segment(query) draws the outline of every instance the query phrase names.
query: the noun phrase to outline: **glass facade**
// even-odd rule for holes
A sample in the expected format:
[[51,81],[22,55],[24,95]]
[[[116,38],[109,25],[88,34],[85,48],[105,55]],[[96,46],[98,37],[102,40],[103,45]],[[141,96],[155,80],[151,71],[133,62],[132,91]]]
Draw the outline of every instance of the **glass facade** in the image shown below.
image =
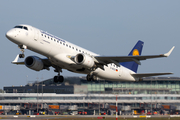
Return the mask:
[[89,94],[90,93],[106,93],[123,94],[180,94],[180,78],[176,78],[170,77],[172,78],[166,78],[159,77],[155,78],[145,78],[144,81],[134,82],[129,82],[123,81],[117,82],[103,81],[94,81],[90,82],[82,81],[81,85],[87,85]]

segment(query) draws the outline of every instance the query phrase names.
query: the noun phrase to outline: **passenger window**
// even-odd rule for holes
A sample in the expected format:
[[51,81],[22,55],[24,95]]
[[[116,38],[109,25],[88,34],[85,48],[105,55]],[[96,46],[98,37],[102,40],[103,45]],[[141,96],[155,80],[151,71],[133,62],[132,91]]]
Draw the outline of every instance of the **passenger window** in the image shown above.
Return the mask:
[[68,44],[65,45],[68,47]]
[[75,50],[78,51],[78,49]]
[[74,49],[74,47],[71,48]]
[[56,42],[59,43],[59,41]]
[[42,34],[41,34],[42,36],[44,35]]
[[59,43],[62,44],[62,42]]
[[65,43],[62,44],[65,45]]
[[71,46],[68,47],[71,48]]

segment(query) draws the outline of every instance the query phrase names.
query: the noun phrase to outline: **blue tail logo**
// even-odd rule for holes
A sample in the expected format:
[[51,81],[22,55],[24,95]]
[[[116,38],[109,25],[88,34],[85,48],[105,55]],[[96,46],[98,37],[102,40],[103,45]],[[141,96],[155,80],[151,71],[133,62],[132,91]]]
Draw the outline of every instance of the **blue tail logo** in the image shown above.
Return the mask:
[[[139,40],[131,51],[128,56],[137,56],[141,55],[142,49],[144,44],[145,43]],[[120,63],[121,65],[137,73],[138,65],[136,62],[132,61],[130,62],[124,62]]]

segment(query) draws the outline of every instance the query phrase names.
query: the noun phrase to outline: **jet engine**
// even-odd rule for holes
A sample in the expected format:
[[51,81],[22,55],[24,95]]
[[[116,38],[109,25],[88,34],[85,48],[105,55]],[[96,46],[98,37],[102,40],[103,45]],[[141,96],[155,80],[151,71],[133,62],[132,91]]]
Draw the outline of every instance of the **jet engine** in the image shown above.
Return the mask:
[[92,58],[89,56],[85,54],[80,54],[82,53],[78,54],[77,54],[74,59],[74,60],[76,64],[84,66],[86,68],[90,68],[94,66],[94,62],[93,58]]
[[26,61],[24,61],[26,66],[31,69],[37,71],[38,71],[42,70],[44,67],[44,65],[41,59],[41,58],[34,56],[29,56],[24,60]]

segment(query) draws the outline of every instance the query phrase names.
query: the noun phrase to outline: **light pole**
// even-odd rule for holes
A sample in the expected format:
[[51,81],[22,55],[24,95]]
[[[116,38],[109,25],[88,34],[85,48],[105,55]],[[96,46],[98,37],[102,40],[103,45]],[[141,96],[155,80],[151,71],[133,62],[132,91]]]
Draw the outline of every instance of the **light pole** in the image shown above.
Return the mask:
[[38,88],[39,84],[37,84],[37,114],[38,112]]
[[39,87],[38,79],[39,79],[37,75],[37,114],[38,112],[38,85]]
[[118,108],[117,99],[117,94],[116,97],[116,120],[118,120],[118,114],[117,116],[118,112]]
[[42,109],[44,107],[43,102],[43,74],[41,80],[42,78]]

